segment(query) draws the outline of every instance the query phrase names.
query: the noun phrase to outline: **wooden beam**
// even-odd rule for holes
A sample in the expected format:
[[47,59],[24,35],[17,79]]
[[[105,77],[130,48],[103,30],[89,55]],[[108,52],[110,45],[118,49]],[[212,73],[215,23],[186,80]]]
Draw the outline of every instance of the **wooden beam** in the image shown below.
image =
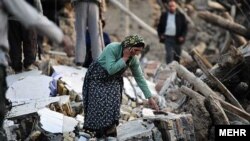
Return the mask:
[[109,0],[109,2],[110,2],[120,9],[128,15],[135,21],[145,29],[152,34],[156,36],[158,36],[157,31],[153,28],[147,24],[137,16],[124,6],[118,1],[116,0]]
[[210,23],[225,29],[235,33],[243,36],[247,38],[249,36],[248,33],[249,35],[247,28],[239,24],[226,19],[220,16],[219,16],[207,11],[200,11],[199,13],[198,11],[198,16],[202,19]]

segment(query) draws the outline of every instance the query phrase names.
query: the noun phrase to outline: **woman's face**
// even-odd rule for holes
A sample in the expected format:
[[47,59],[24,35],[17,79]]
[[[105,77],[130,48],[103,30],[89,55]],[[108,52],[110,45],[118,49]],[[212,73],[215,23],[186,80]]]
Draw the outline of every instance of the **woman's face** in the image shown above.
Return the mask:
[[139,55],[141,53],[143,49],[143,47],[132,47],[130,50],[131,57],[132,56]]

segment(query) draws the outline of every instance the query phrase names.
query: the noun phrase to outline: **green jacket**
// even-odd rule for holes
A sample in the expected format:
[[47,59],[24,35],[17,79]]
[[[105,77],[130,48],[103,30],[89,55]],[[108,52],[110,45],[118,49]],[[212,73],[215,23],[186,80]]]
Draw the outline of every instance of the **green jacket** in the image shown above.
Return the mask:
[[[125,67],[126,67],[126,64],[122,57],[123,50],[121,44],[122,43],[114,42],[105,47],[102,53],[98,59],[97,61],[101,64],[101,66],[105,68],[111,76],[112,75],[116,73]],[[144,94],[146,98],[150,98],[152,95],[149,89],[145,79],[143,75],[143,73],[139,63],[139,61],[136,57],[132,57],[132,58],[128,64],[137,83]]]

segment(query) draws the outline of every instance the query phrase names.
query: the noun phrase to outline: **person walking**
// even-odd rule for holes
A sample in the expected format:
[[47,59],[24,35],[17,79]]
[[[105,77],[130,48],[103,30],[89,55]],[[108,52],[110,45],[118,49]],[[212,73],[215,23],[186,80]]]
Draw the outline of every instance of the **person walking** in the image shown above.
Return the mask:
[[167,11],[162,13],[160,19],[157,29],[160,43],[164,43],[166,52],[166,63],[168,64],[175,60],[179,62],[180,61],[181,51],[181,46],[185,41],[185,37],[187,33],[187,21],[184,15],[178,11],[177,12],[177,8],[175,0],[169,0],[168,3],[168,9]]

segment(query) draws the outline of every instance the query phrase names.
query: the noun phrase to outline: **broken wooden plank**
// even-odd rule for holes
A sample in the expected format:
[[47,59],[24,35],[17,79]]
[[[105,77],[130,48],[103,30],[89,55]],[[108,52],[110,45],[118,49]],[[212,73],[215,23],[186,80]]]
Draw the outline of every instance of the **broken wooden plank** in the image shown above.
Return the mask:
[[201,56],[199,52],[195,49],[193,49],[192,52],[192,54],[197,56],[197,58],[198,56],[201,61],[206,67],[206,68],[211,69],[212,68],[212,64],[205,58]]
[[214,124],[217,125],[230,125],[229,120],[225,112],[220,104],[220,102],[211,96],[210,96],[205,99],[205,104],[210,114],[213,119]]
[[[249,121],[250,121],[250,114],[234,106],[227,102],[220,99],[219,99],[215,98],[220,101],[221,106],[226,110],[243,118]],[[185,94],[194,98],[197,97],[199,97],[203,99],[206,98],[202,96],[198,93],[194,91],[189,88],[185,87],[181,87],[181,91]]]
[[158,36],[157,33],[157,31],[153,28],[147,24],[138,17],[128,9],[119,2],[120,1],[114,0],[109,0],[109,1],[120,9],[128,15],[135,21],[144,28],[152,34],[156,36]]
[[243,110],[244,110],[240,103],[238,101],[228,89],[213,75],[208,70],[205,65],[202,61],[202,59],[200,55],[197,51],[194,50],[195,58],[195,59],[197,63],[205,74],[208,75],[206,76],[215,83],[216,83],[216,85],[221,91],[224,96],[228,99],[230,103]]
[[225,11],[226,10],[224,6],[219,3],[214,1],[208,0],[208,2],[207,3],[209,8],[216,10]]
[[242,110],[237,107],[234,106],[229,103],[226,102],[222,100],[220,100],[221,105],[224,109],[237,115],[249,121],[250,121],[250,114]]
[[237,114],[238,115],[250,121],[250,114],[236,107],[229,103],[224,101],[225,100],[221,100],[221,98],[215,94],[211,88],[206,85],[203,81],[196,77],[195,76],[193,73],[189,72],[186,68],[181,65],[180,65],[176,62],[174,62],[172,63],[176,70],[178,75],[182,78],[183,78],[188,81],[199,91],[206,97],[211,95],[212,96],[220,101],[222,106],[224,109]]

